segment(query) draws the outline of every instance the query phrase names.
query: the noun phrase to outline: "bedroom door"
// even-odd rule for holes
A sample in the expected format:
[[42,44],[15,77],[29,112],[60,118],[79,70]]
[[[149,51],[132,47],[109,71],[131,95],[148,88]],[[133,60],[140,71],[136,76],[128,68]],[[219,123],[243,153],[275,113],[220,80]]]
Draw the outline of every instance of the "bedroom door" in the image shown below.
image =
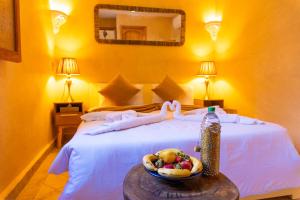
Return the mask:
[[121,26],[121,34],[122,40],[146,40],[147,38],[147,30],[146,26]]

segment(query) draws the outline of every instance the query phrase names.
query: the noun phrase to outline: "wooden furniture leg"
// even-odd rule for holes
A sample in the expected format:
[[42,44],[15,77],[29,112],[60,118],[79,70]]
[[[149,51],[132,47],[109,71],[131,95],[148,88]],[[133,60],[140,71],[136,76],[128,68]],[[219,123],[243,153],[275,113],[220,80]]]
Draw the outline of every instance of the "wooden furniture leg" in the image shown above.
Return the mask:
[[58,128],[57,143],[57,148],[60,149],[62,145],[62,137],[63,129],[60,125]]

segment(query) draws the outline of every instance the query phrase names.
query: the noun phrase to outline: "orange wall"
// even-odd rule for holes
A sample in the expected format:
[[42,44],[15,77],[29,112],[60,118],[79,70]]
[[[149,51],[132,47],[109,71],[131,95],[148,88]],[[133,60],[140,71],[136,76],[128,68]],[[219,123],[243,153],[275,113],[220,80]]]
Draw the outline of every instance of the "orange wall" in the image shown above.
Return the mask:
[[[293,1],[275,0],[277,1],[264,0],[248,1],[246,7],[244,2],[236,0],[223,0],[220,4],[220,8],[223,12],[223,19],[222,28],[220,32],[219,39],[216,44],[216,55],[219,66],[220,77],[228,82],[224,85],[230,85],[228,95],[224,94],[226,97],[226,103],[233,107],[237,107],[241,113],[248,114],[266,120],[275,122],[287,127],[299,150],[300,148],[300,109],[299,105],[300,99],[300,62],[298,58],[300,54],[300,39],[299,35],[300,29],[300,5],[299,1]],[[220,91],[224,84],[220,83],[218,87]]]
[[203,17],[206,11],[211,9],[210,1],[189,0],[188,4],[185,0],[180,0],[176,1],[172,0],[153,0],[149,1],[145,0],[136,1],[132,0],[107,0],[101,1],[101,3],[130,5],[169,8],[176,8],[185,10],[187,14],[186,42],[184,46],[180,47],[168,47],[117,45],[100,44],[95,41],[94,34],[94,15],[93,10],[95,5],[100,2],[96,0],[84,1],[75,0],[68,2],[73,9],[68,21],[62,28],[56,40],[56,57],[67,56],[77,57],[82,75],[80,78],[88,82],[109,82],[116,74],[121,73],[132,82],[139,83],[149,83],[158,82],[162,80],[167,73],[179,82],[185,82],[191,80],[196,73],[200,60],[206,59],[212,50],[211,41],[209,35],[203,28]]
[[[298,120],[299,116],[297,110],[296,103],[300,96],[297,92],[299,84],[297,77],[297,57],[299,53],[298,37],[299,15],[297,11],[300,5],[296,1],[288,2],[281,0],[276,1],[260,0],[248,2],[246,7],[243,2],[236,0],[218,0],[217,10],[222,14],[223,22],[218,41],[215,44],[215,53],[213,44],[203,26],[203,20],[210,14],[214,7],[214,1],[204,1],[192,0],[187,3],[183,0],[176,1],[170,0],[137,1],[129,0],[123,0],[122,4],[154,7],[177,8],[185,10],[187,14],[186,43],[181,47],[161,47],[114,45],[106,45],[95,42],[94,36],[93,7],[99,2],[95,0],[84,2],[78,0],[67,3],[72,5],[73,11],[57,38],[56,49],[56,57],[67,56],[73,56],[78,58],[82,74],[80,78],[84,83],[95,82],[108,82],[114,75],[121,73],[133,83],[150,83],[159,82],[167,73],[178,82],[187,82],[193,79],[201,60],[216,58],[219,72],[219,77],[215,80],[213,98],[224,98],[227,107],[236,108],[242,114],[261,118],[279,123],[288,128],[299,149],[300,141]],[[79,95],[84,93],[85,87],[81,86],[81,90],[77,90],[77,98],[86,98]],[[118,0],[105,0],[100,3],[121,4]]]
[[50,58],[53,53],[53,40],[51,32],[52,30],[47,11],[49,3],[45,0],[39,0],[30,3],[27,1],[20,1],[22,53],[23,61],[18,64],[0,60],[0,143],[0,161],[1,165],[0,176],[0,199],[2,199],[1,193],[4,189],[29,163],[53,138],[51,124],[51,117],[50,112],[53,100],[52,97],[53,91],[51,79],[49,79],[51,72],[51,62]]
[[[213,46],[209,36],[203,27],[203,18],[212,11],[213,0],[200,1],[196,0],[177,0],[158,0],[146,1],[122,0],[121,4],[168,8],[177,8],[185,10],[187,15],[186,42],[183,47],[164,47],[113,45],[98,44],[94,39],[93,8],[100,1],[59,0],[73,9],[67,22],[56,37],[56,43],[55,47],[48,14],[48,4],[46,0],[39,0],[30,4],[21,1],[21,26],[23,63],[17,64],[0,61],[0,118],[1,122],[0,131],[0,163],[2,163],[0,174],[0,192],[8,185],[45,145],[53,138],[50,119],[50,112],[54,99],[58,100],[62,90],[63,80],[56,82],[52,77],[51,58],[55,50],[55,57],[70,56],[78,58],[81,73],[80,80],[74,80],[74,91],[76,100],[87,100],[87,85],[91,82],[107,82],[118,73],[122,74],[134,83],[155,83],[160,81],[167,73],[179,82],[186,82],[192,80],[197,71],[200,61],[212,58]],[[217,60],[219,75],[214,85],[214,97],[225,98],[226,106],[238,109],[240,113],[254,116],[282,124],[288,128],[295,142],[300,146],[299,125],[300,114],[297,104],[300,98],[300,83],[297,57],[300,52],[300,43],[298,35],[300,24],[299,3],[292,1],[277,0],[277,1],[264,0],[248,1],[246,7],[243,1],[234,0],[218,1],[219,5],[218,9],[223,12],[223,22],[219,38],[215,45],[216,49],[215,55]],[[120,0],[105,0],[100,3],[120,4]]]

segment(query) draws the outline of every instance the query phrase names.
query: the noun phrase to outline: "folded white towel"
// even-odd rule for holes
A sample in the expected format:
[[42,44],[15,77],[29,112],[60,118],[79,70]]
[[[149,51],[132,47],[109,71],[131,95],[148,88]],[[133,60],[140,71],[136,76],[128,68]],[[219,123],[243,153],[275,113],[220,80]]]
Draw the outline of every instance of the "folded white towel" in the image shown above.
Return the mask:
[[101,124],[92,130],[90,130],[80,133],[83,134],[92,135],[96,135],[100,134],[114,131],[118,131],[136,127],[144,125],[156,123],[161,121],[165,120],[165,116],[158,114],[154,115],[151,115],[140,117],[133,118],[124,120],[117,121],[109,123],[106,122],[106,123]]
[[237,123],[239,120],[239,115],[235,114],[217,114],[218,117],[221,123]]
[[[225,114],[219,115],[217,114],[218,117],[220,121],[220,123],[236,123],[248,125],[257,125],[264,124],[264,122],[256,119],[242,116],[240,116],[236,114]],[[197,121],[201,122],[204,118],[205,114],[192,114],[194,115],[188,114],[190,115],[174,115],[174,119],[185,121]]]
[[87,113],[81,116],[81,119],[86,122],[95,121],[101,121],[105,120],[106,115],[110,113],[112,113],[112,111],[102,111],[100,112],[93,112]]
[[120,111],[108,113],[105,117],[105,121],[108,122],[113,122],[127,119],[136,118],[138,114],[137,113],[136,111],[132,110],[128,110],[126,111]]
[[242,116],[239,116],[239,120],[238,123],[248,125],[257,125],[264,124],[264,122],[256,119]]
[[111,113],[107,114],[104,123],[99,122],[99,126],[95,127],[93,127],[93,129],[86,130],[83,132],[79,132],[79,134],[96,135],[109,132],[123,130],[140,126],[150,124],[157,123],[167,119],[167,107],[171,105],[170,102],[168,102],[164,104],[164,105],[161,109],[160,113],[158,114],[139,114],[134,111],[128,110],[130,111],[126,111]]
[[[181,113],[181,106],[180,102],[176,101],[173,101],[173,106],[175,109],[175,111],[173,115],[174,119],[176,119],[184,121],[197,121],[201,122],[204,118],[207,113],[207,108],[199,109],[194,110]],[[216,114],[218,117],[220,121],[220,123],[236,123],[250,125],[260,124],[264,124],[265,123],[261,121],[256,119],[237,115],[238,114],[226,114],[226,112],[222,109],[218,107],[216,107]]]

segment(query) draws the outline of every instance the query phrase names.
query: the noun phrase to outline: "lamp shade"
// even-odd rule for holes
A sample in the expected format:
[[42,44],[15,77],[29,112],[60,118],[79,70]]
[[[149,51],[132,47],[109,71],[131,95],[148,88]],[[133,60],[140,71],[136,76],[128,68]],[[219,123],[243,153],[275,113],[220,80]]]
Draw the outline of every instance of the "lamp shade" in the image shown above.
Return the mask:
[[80,75],[79,69],[77,64],[77,60],[74,58],[61,58],[61,59],[57,68],[56,73],[58,75]]
[[216,66],[215,65],[214,61],[204,61],[206,62],[202,62],[198,73],[197,75],[200,76],[216,76],[217,74]]

